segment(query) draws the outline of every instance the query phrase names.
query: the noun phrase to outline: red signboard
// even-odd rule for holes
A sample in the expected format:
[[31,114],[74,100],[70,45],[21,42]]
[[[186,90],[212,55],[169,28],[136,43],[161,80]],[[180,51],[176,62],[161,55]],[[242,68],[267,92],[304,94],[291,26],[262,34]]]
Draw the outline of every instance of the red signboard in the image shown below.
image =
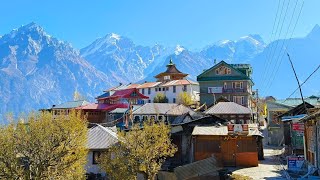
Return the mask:
[[292,125],[292,129],[295,131],[300,131],[301,132],[302,131],[303,133],[304,129],[304,124],[302,123],[293,123]]

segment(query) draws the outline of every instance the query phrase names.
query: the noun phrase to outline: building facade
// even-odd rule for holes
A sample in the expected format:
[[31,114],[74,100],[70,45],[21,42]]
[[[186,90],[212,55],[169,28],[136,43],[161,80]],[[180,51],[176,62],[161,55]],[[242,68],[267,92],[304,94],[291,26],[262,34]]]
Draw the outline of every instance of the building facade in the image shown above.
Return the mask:
[[222,97],[232,102],[234,102],[243,106],[251,108],[252,106],[252,90],[253,82],[251,78],[252,70],[251,66],[248,64],[229,64],[223,61],[222,61],[205,71],[201,74],[197,76],[197,80],[199,84],[200,88],[200,105],[205,103],[209,106],[215,104],[216,100]]

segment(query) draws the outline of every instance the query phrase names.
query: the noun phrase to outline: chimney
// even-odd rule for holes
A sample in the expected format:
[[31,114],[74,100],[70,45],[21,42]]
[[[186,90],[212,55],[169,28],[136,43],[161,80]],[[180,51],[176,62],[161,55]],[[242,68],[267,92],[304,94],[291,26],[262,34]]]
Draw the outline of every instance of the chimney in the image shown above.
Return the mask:
[[147,83],[147,81],[144,82]]
[[57,105],[52,105],[52,109],[53,108]]
[[119,85],[120,86],[123,84],[120,82]]
[[217,60],[215,58],[214,61],[214,65],[217,64]]

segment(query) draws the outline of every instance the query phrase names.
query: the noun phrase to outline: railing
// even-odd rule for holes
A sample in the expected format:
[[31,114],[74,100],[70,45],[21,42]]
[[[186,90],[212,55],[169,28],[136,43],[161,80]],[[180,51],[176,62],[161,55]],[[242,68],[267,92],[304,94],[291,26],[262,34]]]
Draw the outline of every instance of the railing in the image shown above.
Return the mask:
[[241,93],[248,92],[247,89],[235,89],[237,88],[233,89],[232,88],[230,89],[224,89],[223,87],[223,93]]

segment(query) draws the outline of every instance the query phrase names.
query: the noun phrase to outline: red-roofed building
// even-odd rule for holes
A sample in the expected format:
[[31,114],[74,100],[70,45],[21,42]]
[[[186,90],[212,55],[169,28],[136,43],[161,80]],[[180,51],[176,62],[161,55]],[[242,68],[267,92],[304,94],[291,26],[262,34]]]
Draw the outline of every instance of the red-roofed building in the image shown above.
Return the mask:
[[149,97],[142,94],[136,88],[133,88],[129,89],[124,89],[115,91],[111,96],[109,91],[101,95],[96,98],[98,102],[99,103],[94,103],[83,106],[77,108],[75,109],[81,110],[83,115],[87,115],[87,118],[90,123],[107,123],[108,121],[108,112],[115,110],[117,108],[129,108],[129,105],[133,105],[142,104],[143,100],[144,99],[148,99]]

